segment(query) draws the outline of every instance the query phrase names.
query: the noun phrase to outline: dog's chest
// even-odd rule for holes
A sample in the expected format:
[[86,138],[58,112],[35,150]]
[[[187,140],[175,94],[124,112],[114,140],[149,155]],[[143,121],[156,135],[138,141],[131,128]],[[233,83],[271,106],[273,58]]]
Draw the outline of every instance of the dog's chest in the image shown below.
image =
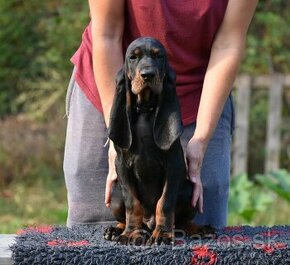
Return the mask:
[[142,153],[146,154],[152,152],[158,152],[158,149],[154,141],[153,134],[153,114],[144,113],[140,114],[134,126],[133,135],[133,142],[134,148],[136,153]]
[[148,178],[148,175],[153,176],[157,171],[159,175],[163,171],[164,159],[164,155],[161,150],[157,146],[153,137],[153,115],[145,113],[139,116],[137,121],[135,124],[133,134],[133,143],[134,163],[135,174],[141,177]]

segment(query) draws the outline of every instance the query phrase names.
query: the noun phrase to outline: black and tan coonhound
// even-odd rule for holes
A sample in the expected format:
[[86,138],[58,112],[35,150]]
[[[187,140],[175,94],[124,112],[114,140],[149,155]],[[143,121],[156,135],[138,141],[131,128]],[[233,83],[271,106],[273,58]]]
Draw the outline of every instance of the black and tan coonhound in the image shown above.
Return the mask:
[[144,242],[144,228],[150,232],[150,237],[145,239],[147,244],[160,243],[171,244],[174,237],[174,228],[183,229],[188,235],[213,232],[210,228],[196,226],[191,222],[197,210],[191,206],[191,201],[193,189],[192,184],[186,177],[186,168],[183,151],[180,141],[180,136],[183,130],[179,105],[176,93],[175,78],[175,73],[169,66],[165,49],[160,42],[155,39],[147,37],[142,37],[132,42],[126,51],[124,68],[119,71],[116,82],[116,92],[111,112],[109,128],[109,138],[113,141],[117,154],[115,162],[118,180],[113,189],[111,203],[111,208],[114,216],[118,222],[116,227],[110,227],[105,230],[104,237],[109,240],[115,240],[122,244],[132,243],[137,244]]

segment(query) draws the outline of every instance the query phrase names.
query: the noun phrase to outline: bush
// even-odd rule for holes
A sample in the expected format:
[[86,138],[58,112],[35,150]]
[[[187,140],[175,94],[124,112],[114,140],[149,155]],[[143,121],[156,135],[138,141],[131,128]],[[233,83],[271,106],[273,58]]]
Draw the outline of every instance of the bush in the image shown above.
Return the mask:
[[72,68],[70,58],[78,46],[80,42],[82,32],[89,19],[88,5],[86,1],[68,0],[56,1],[58,0],[42,1],[34,0],[26,1],[12,0],[8,1],[4,0],[0,0],[0,23],[1,27],[0,36],[0,70],[1,87],[0,94],[0,118],[12,113],[28,112],[39,119],[55,116],[53,114],[50,116],[52,109],[58,109],[63,106],[62,104]]
[[268,174],[264,175],[257,174],[255,178],[257,179],[259,183],[285,200],[290,204],[290,173],[285,170],[277,170],[279,171],[272,172]]
[[264,225],[285,224],[289,223],[290,206],[289,208],[290,200],[290,173],[283,169],[264,175],[258,174],[254,176],[254,181],[250,181],[245,174],[238,175],[231,180],[229,202],[229,224],[232,225],[244,224],[245,223],[255,225]]
[[237,224],[236,218],[240,218],[248,223],[252,223],[257,215],[258,214],[267,210],[268,206],[272,204],[274,200],[273,194],[266,193],[264,189],[248,179],[247,175],[243,174],[236,176],[232,179],[230,184],[229,201],[229,219],[231,224]]

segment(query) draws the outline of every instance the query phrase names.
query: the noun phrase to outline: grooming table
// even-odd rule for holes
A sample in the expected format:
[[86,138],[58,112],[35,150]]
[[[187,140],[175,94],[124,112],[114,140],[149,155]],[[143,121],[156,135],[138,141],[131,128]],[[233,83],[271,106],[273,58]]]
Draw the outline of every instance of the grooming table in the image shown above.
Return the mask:
[[71,229],[59,226],[33,227],[27,228],[19,232],[15,239],[15,243],[9,246],[12,252],[12,261],[16,264],[26,265],[41,264],[99,264],[103,265],[110,264],[126,265],[131,264],[149,265],[184,264],[201,264],[205,265],[222,264],[275,264],[279,265],[286,264],[290,265],[290,226],[258,227],[243,226],[239,227],[229,227],[218,230],[216,239],[183,238],[181,232],[176,239],[175,245],[169,246],[136,246],[130,245],[124,246],[104,240],[102,236],[104,229],[104,225],[96,225],[92,226],[77,226]]

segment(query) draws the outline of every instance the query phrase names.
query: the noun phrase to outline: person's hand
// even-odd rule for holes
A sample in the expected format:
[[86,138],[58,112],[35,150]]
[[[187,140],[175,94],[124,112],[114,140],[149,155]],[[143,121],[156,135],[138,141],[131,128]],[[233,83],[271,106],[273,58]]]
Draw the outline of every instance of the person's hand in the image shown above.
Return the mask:
[[116,170],[115,168],[115,164],[116,152],[112,141],[111,140],[109,144],[108,157],[108,161],[109,169],[106,182],[105,197],[105,203],[106,207],[110,207],[111,199],[112,187],[115,180],[116,182],[117,176]]
[[186,156],[189,180],[193,183],[193,189],[192,206],[195,207],[198,203],[198,211],[203,214],[203,189],[201,179],[201,169],[204,156],[206,148],[206,144],[199,140],[193,137],[188,143],[186,150]]

